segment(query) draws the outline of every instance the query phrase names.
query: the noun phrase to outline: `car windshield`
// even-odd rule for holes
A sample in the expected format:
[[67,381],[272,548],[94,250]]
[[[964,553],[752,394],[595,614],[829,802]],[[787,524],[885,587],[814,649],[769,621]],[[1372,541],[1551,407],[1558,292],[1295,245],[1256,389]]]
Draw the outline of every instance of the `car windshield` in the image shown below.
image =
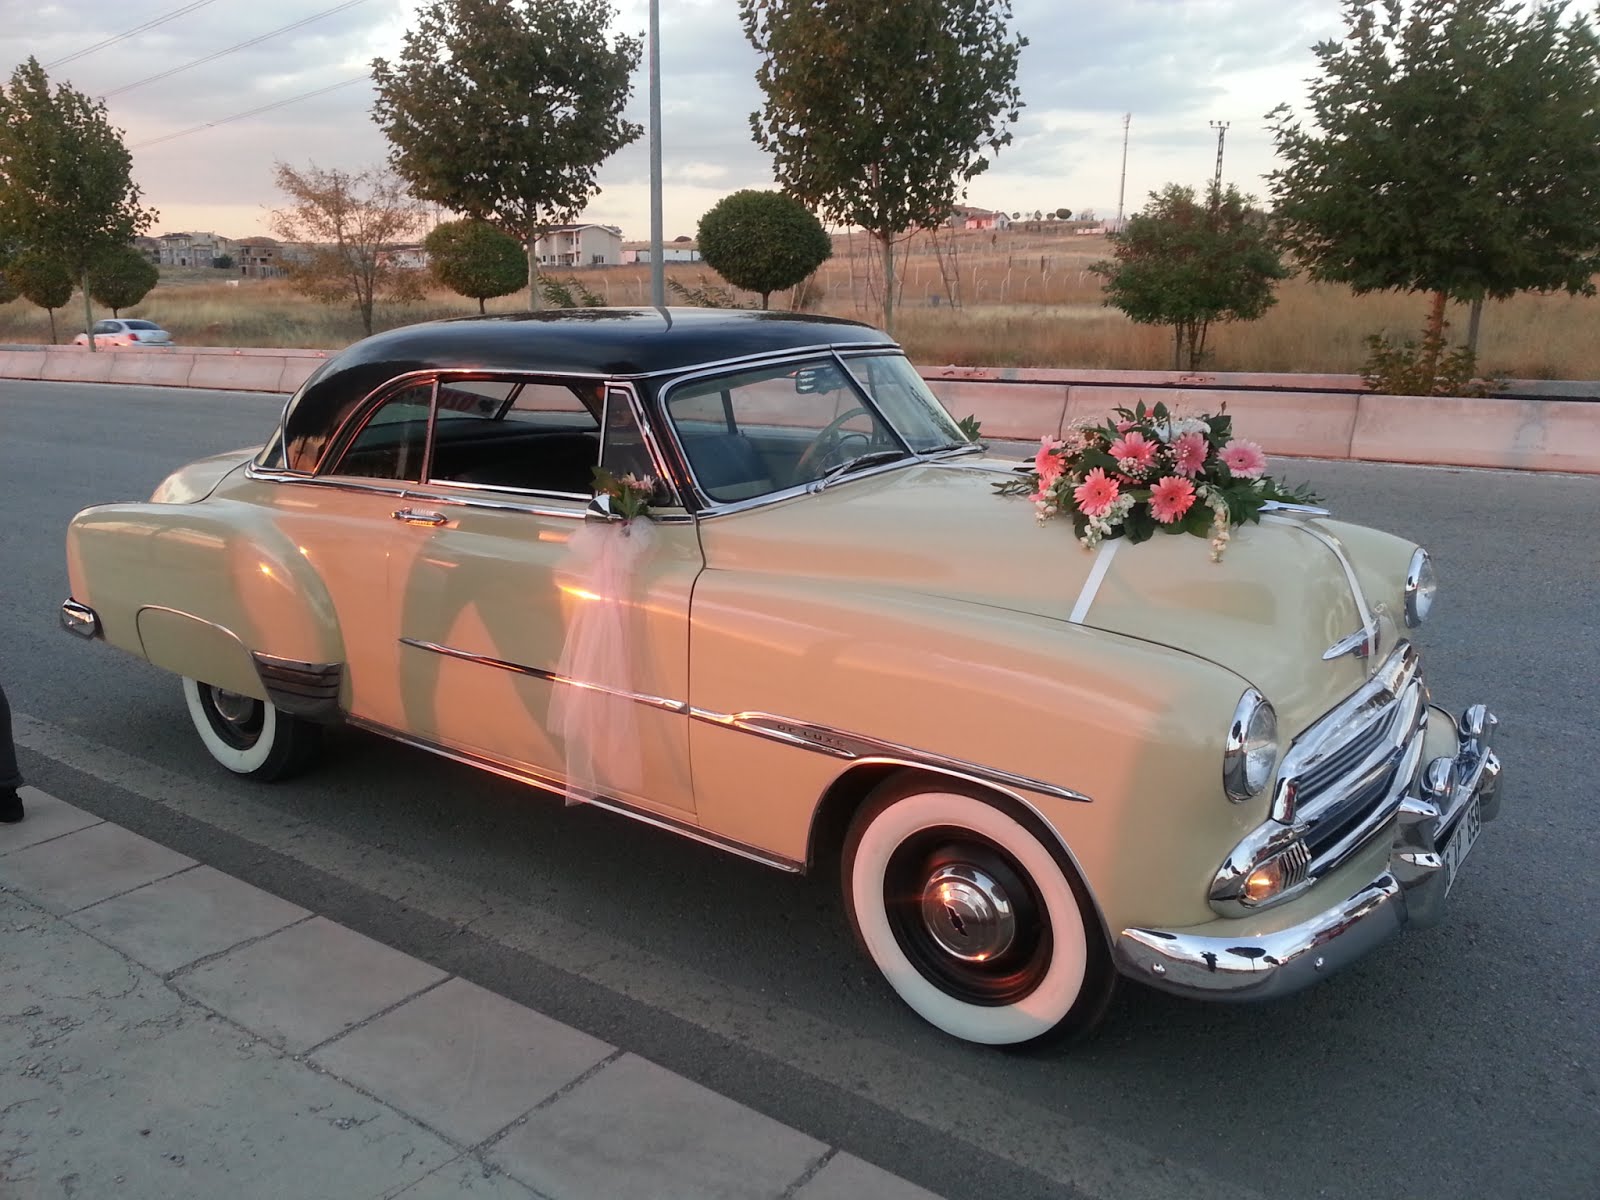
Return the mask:
[[803,485],[844,478],[853,473],[968,441],[901,356],[886,356],[856,360],[846,370],[835,357],[828,356],[687,381],[671,388],[665,395],[665,410],[703,493],[715,501],[736,502]]
[[852,374],[908,446],[920,454],[969,445],[970,441],[905,357],[895,354],[854,357],[846,359]]
[[161,327],[151,322],[142,320],[126,320],[122,323],[129,329],[134,330],[157,330]]

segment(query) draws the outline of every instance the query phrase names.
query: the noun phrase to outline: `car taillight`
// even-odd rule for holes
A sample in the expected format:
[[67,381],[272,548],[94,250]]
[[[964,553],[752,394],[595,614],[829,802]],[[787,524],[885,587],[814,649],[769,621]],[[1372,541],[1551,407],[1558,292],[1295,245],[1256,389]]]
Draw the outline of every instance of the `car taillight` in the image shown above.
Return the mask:
[[139,333],[130,331],[129,335],[130,341],[137,342],[140,340]]

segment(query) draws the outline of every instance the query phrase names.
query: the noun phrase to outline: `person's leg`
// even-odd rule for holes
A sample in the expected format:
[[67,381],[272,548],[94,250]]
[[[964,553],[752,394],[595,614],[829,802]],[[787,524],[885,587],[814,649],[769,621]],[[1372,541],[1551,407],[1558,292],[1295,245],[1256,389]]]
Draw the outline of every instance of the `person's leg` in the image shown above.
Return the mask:
[[15,752],[10,708],[2,686],[0,686],[0,823],[14,823],[23,819],[24,813],[22,803],[16,791],[23,783]]

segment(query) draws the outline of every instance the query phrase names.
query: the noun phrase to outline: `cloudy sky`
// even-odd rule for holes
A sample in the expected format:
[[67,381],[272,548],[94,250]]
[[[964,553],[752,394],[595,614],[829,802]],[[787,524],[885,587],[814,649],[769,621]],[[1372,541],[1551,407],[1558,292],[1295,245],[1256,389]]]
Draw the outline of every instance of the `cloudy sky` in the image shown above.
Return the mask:
[[[395,54],[417,3],[405,0],[0,0],[0,70],[34,55],[59,79],[105,101],[133,152],[135,178],[160,216],[156,231],[208,230],[235,237],[265,232],[271,208],[281,200],[272,183],[273,161],[355,168],[383,161],[387,145],[371,119],[370,59]],[[968,203],[1012,211],[1067,207],[1113,217],[1117,209],[1123,113],[1132,113],[1125,206],[1134,212],[1148,192],[1170,181],[1202,184],[1214,169],[1215,137],[1207,122],[1228,121],[1224,177],[1257,194],[1272,157],[1263,115],[1280,100],[1299,104],[1314,63],[1309,46],[1341,29],[1336,0],[1014,0],[1016,29],[1031,40],[1022,60],[1020,87],[1026,104],[1010,145],[972,186]],[[748,116],[761,102],[753,77],[757,57],[742,36],[735,0],[661,0],[665,235],[693,234],[699,215],[727,191],[771,185],[770,162],[750,141]],[[620,225],[629,238],[648,237],[648,152],[643,139],[606,163],[587,219]],[[620,0],[618,28],[643,33],[645,0]],[[89,53],[79,53],[182,8],[186,14]],[[643,125],[646,79],[640,69],[631,116]],[[259,42],[192,67],[187,64],[258,38]]]

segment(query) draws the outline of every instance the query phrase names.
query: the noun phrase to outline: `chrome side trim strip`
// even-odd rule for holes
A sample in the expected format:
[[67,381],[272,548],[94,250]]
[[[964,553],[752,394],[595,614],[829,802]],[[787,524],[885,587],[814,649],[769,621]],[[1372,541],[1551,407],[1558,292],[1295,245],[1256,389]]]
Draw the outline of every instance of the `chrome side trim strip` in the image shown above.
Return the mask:
[[560,675],[554,672],[419,639],[402,637],[400,643],[419,649],[546,681],[596,691],[719,726],[852,762],[894,761],[910,766],[923,766],[991,785],[1026,790],[1073,802],[1092,803],[1089,796],[1052,783],[873,737],[762,712],[725,713],[692,706],[687,701],[625,691]]
[[[364,718],[347,717],[349,724],[408,746],[521,783],[558,793],[564,792],[566,785],[560,778],[527,766],[509,763],[492,756],[434,742]],[[803,873],[804,864],[706,831],[694,825],[609,797],[587,797],[582,802],[787,873]]]
[[420,639],[403,637],[398,640],[404,645],[520,675],[606,694],[633,701],[647,706],[686,715],[691,710],[686,702],[615,689],[599,684],[564,676],[552,671],[525,665]]
[[1122,539],[1114,539],[1101,542],[1093,565],[1068,618],[1070,624],[1082,624],[1095,598],[1120,544]]
[[[1358,611],[1361,627],[1357,632],[1365,636],[1368,648],[1367,657],[1377,653],[1380,648],[1378,644],[1379,632],[1378,625],[1370,610],[1350,560],[1342,544],[1337,538],[1326,532],[1315,528],[1305,521],[1281,516],[1266,515],[1262,517],[1263,521],[1290,526],[1301,530],[1326,546],[1334,555],[1342,569]],[[1323,658],[1336,657],[1331,647]]]

